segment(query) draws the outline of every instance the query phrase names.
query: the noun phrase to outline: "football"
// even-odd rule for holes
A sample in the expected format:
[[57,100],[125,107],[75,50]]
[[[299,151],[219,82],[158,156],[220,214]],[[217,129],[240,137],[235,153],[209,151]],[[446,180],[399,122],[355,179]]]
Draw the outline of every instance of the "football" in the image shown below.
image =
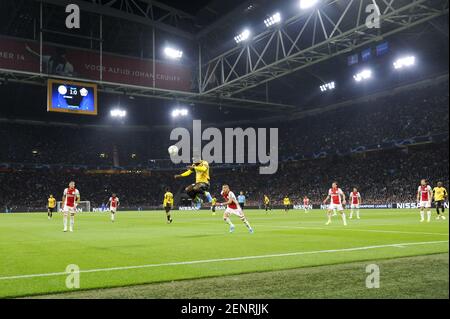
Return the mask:
[[168,148],[168,153],[172,156],[173,156],[177,155],[179,150],[177,146],[173,145]]

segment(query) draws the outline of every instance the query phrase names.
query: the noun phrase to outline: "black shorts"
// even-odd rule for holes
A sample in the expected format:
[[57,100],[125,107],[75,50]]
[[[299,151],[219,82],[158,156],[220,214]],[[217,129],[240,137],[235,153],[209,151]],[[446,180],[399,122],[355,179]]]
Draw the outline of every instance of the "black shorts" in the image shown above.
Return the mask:
[[444,208],[444,200],[439,200],[441,201],[435,201],[436,208]]
[[239,205],[241,208],[243,210],[245,206],[245,203],[239,203]]
[[193,184],[194,187],[199,190],[205,192],[209,190],[210,186],[208,183],[197,183]]
[[48,212],[53,213],[55,209],[56,208],[52,207],[54,208],[48,207]]
[[290,207],[290,205],[284,205],[284,206],[287,211]]
[[167,214],[172,208],[172,206],[171,205],[167,205],[164,207],[166,212]]

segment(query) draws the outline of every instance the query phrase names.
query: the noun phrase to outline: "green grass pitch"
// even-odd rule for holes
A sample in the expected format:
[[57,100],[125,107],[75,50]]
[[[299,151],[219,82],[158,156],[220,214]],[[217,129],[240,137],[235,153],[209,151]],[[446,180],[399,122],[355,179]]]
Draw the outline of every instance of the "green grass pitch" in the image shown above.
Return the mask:
[[[444,284],[438,285],[429,282],[423,293],[430,297],[448,297],[448,221],[432,219],[431,223],[419,223],[419,213],[415,210],[361,210],[362,220],[350,220],[347,227],[343,226],[340,217],[334,217],[331,225],[325,226],[326,219],[324,211],[314,210],[306,214],[302,211],[291,211],[287,214],[280,210],[275,210],[268,214],[261,210],[247,210],[246,215],[256,232],[251,235],[237,217],[231,217],[237,229],[231,235],[219,212],[213,217],[210,212],[174,211],[174,224],[167,225],[164,212],[118,212],[115,224],[111,222],[108,213],[83,213],[76,216],[75,233],[62,233],[62,214],[55,214],[52,220],[48,220],[46,214],[0,214],[0,298],[74,292],[66,286],[66,266],[74,264],[80,268],[80,291],[98,288],[122,287],[124,294],[115,294],[120,297],[144,297],[128,290],[132,285],[150,284],[151,298],[176,296],[180,298],[203,297],[230,297],[220,292],[222,286],[232,296],[237,296],[227,284],[234,281],[247,282],[253,290],[246,291],[247,297],[323,297],[330,286],[347,293],[333,297],[352,296],[351,290],[364,298],[369,291],[378,291],[375,297],[408,297],[407,291],[417,282],[415,275],[425,278],[431,277]],[[380,289],[365,289],[365,263],[377,261],[381,264]],[[308,278],[303,283],[307,290],[289,284],[291,278]],[[390,294],[378,293],[390,285]],[[177,294],[167,295],[167,290],[177,290]],[[277,292],[276,286],[281,286],[283,293]],[[164,282],[172,286],[164,288]],[[159,291],[153,287],[163,287]],[[444,265],[435,267],[438,262]]]

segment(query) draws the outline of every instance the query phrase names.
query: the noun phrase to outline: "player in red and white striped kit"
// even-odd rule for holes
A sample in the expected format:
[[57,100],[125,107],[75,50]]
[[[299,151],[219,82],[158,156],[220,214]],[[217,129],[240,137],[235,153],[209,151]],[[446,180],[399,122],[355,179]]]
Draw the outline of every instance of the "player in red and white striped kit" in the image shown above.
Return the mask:
[[325,225],[329,225],[331,222],[332,213],[336,211],[340,211],[344,226],[346,226],[347,225],[345,212],[343,207],[346,203],[346,198],[344,193],[340,187],[339,189],[337,182],[333,182],[332,186],[333,187],[329,189],[328,195],[324,201],[323,202],[325,205],[330,199],[330,203],[327,211],[328,221]]
[[117,197],[115,193],[113,193],[111,197],[110,197],[108,202],[110,206],[111,217],[111,221],[114,222],[115,220],[115,215],[119,206],[120,202],[119,203],[119,198]]
[[231,222],[230,217],[231,214],[238,216],[248,229],[250,233],[254,232],[248,221],[245,216],[240,206],[234,193],[230,189],[228,185],[223,185],[221,194],[226,201],[220,205],[227,205],[226,209],[223,216],[224,220],[230,227],[230,233],[233,233],[235,228],[234,224]]
[[418,186],[417,196],[417,200],[421,218],[420,222],[424,222],[425,208],[427,211],[427,222],[431,222],[431,208],[432,194],[433,194],[431,186],[427,183],[426,179],[422,179],[419,188]]
[[67,232],[67,221],[69,213],[70,215],[70,232],[73,232],[74,224],[74,218],[76,213],[76,209],[78,204],[80,200],[80,195],[79,191],[75,187],[75,182],[71,181],[68,188],[65,189],[63,195],[62,199],[63,207],[63,214],[64,232]]
[[307,213],[308,211],[308,209],[309,211],[311,207],[310,206],[310,201],[308,197],[306,196],[304,196],[303,200],[303,204],[304,212]]
[[353,214],[355,211],[356,209],[356,218],[359,219],[360,219],[360,206],[362,202],[360,193],[359,193],[357,188],[353,188],[353,191],[349,194],[351,206],[350,217],[351,220],[353,218]]

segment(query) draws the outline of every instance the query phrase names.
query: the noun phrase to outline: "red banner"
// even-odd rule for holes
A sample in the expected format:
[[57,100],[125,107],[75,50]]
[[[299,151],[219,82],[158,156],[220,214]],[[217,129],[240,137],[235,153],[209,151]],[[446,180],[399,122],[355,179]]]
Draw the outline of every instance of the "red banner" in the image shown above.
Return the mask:
[[[98,52],[44,44],[43,49],[43,73],[51,75],[55,74],[69,78],[73,77],[88,80],[100,81],[100,56]],[[103,81],[123,84],[153,87],[153,60],[127,57],[104,53],[102,61]],[[28,72],[39,73],[39,44],[34,41],[19,40],[8,38],[0,38],[0,68]],[[156,77],[155,84],[156,88],[183,91],[191,91],[192,72],[190,68],[182,65],[170,64],[159,61],[155,63],[156,69]]]

